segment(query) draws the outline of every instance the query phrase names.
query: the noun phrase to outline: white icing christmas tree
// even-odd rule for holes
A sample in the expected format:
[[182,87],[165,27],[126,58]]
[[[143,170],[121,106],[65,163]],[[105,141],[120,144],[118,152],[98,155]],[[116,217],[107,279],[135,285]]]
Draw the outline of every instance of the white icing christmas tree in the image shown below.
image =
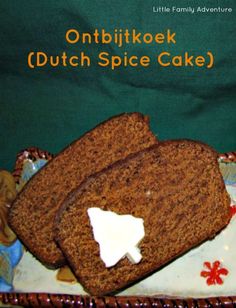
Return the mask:
[[131,215],[119,215],[113,212],[109,211],[104,211],[99,208],[94,207],[88,209],[88,213],[93,230],[94,239],[99,243],[100,251],[100,256],[107,268],[115,265],[119,260],[126,256],[132,263],[139,263],[142,257],[138,245],[143,238],[145,234],[144,229],[144,222],[142,218],[137,218]]

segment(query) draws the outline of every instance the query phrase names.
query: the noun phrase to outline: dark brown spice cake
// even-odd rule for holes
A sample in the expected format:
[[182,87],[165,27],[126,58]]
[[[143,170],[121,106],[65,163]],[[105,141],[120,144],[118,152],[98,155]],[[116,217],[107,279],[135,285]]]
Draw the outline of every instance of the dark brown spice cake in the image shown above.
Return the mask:
[[[90,294],[101,295],[116,291],[138,280],[159,268],[166,263],[207,239],[211,238],[229,222],[230,216],[230,201],[218,165],[216,152],[206,145],[196,142],[185,140],[162,142],[113,165],[85,180],[82,185],[68,196],[58,214],[55,222],[56,238],[78,280]],[[99,254],[99,246],[94,239],[87,211],[91,207],[98,207],[104,210],[110,210],[120,214],[130,214],[144,219],[145,235],[139,246],[141,250],[142,258],[140,264],[131,264],[127,258],[120,260],[114,267],[106,268]]]
[[138,113],[130,113],[114,117],[103,123],[98,126],[73,143],[65,149],[36,174],[25,187],[11,207],[9,215],[9,222],[12,228],[27,247],[36,257],[46,265],[50,267],[58,267],[64,264],[65,260],[63,254],[54,241],[53,226],[54,217],[61,203],[69,192],[77,186],[88,176],[95,172],[97,172],[110,164],[125,157],[130,154],[141,150],[157,143],[157,139],[152,133],[149,128],[148,118]]

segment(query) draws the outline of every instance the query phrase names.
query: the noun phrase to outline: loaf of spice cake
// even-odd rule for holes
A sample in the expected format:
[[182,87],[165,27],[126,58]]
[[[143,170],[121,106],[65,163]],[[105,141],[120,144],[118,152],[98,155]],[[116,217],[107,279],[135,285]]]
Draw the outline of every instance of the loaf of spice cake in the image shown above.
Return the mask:
[[150,130],[148,117],[138,113],[127,113],[114,117],[102,123],[67,147],[47,164],[28,182],[11,207],[9,214],[9,223],[19,238],[35,257],[37,258],[48,267],[55,268],[62,266],[66,261],[61,251],[54,241],[53,226],[55,215],[62,202],[70,191],[79,185],[86,177],[127,156],[157,143],[157,139]]
[[[56,217],[55,224],[56,239],[66,257],[71,268],[86,291],[93,295],[102,295],[109,294],[124,288],[157,270],[164,265],[204,241],[213,238],[230,220],[230,200],[224,185],[217,161],[217,153],[207,145],[198,142],[186,140],[176,140],[178,141],[161,142],[112,165],[85,180],[80,186],[68,195]],[[93,230],[87,210],[93,207],[121,215],[130,215],[134,217],[143,219],[145,234],[139,245],[142,258],[140,262],[136,264],[131,263],[129,259],[125,257],[112,267],[107,267],[101,257],[99,244],[94,237]]]

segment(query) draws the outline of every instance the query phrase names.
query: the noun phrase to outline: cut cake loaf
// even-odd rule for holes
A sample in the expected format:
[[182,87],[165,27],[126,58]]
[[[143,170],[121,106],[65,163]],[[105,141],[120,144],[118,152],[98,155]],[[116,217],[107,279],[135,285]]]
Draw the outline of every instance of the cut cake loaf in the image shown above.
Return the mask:
[[131,113],[129,114],[123,114],[112,118],[104,122],[92,130],[70,145],[54,158],[44,167],[30,180],[11,207],[9,215],[9,224],[28,249],[42,262],[49,267],[55,268],[65,264],[65,259],[61,251],[54,241],[53,226],[55,215],[61,203],[69,192],[76,187],[88,176],[123,158],[132,153],[137,152],[157,143],[157,139],[149,129],[149,124],[148,117],[138,113]]
[[[146,276],[183,253],[207,239],[211,238],[229,222],[230,216],[230,201],[218,165],[216,152],[206,145],[197,142],[185,140],[162,142],[113,165],[90,177],[67,197],[56,218],[55,224],[56,238],[78,280],[91,295],[104,295],[121,289]],[[92,207],[96,207],[114,212],[118,214],[129,214],[144,220],[145,235],[139,246],[142,256],[141,263],[133,264],[126,258],[121,259],[114,267],[106,268],[100,256],[99,245],[94,239],[87,210]]]

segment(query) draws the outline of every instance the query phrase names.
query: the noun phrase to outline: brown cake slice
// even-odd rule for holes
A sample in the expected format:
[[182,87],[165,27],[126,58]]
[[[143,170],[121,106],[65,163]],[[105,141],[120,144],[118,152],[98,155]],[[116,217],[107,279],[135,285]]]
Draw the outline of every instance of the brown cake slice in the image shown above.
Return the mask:
[[55,215],[61,203],[70,191],[79,185],[88,176],[125,157],[130,154],[141,150],[157,143],[157,139],[150,130],[148,118],[138,113],[130,113],[114,117],[101,124],[70,145],[54,158],[33,177],[25,187],[16,200],[10,210],[9,217],[9,222],[12,228],[28,249],[41,261],[49,267],[58,267],[64,264],[65,260],[63,254],[54,241],[53,226]]
[[[192,141],[183,140],[160,143],[113,165],[90,177],[77,189],[72,192],[65,201],[59,212],[55,222],[57,240],[78,280],[91,295],[102,295],[116,291],[146,276],[191,248],[211,238],[229,222],[230,216],[230,201],[218,165],[216,152],[206,145]],[[92,229],[87,211],[90,207],[96,207],[114,212],[118,214],[129,214],[144,220],[145,235],[139,246],[142,256],[141,263],[133,264],[126,258],[121,259],[114,267],[106,268],[100,256],[99,244],[94,240]]]

